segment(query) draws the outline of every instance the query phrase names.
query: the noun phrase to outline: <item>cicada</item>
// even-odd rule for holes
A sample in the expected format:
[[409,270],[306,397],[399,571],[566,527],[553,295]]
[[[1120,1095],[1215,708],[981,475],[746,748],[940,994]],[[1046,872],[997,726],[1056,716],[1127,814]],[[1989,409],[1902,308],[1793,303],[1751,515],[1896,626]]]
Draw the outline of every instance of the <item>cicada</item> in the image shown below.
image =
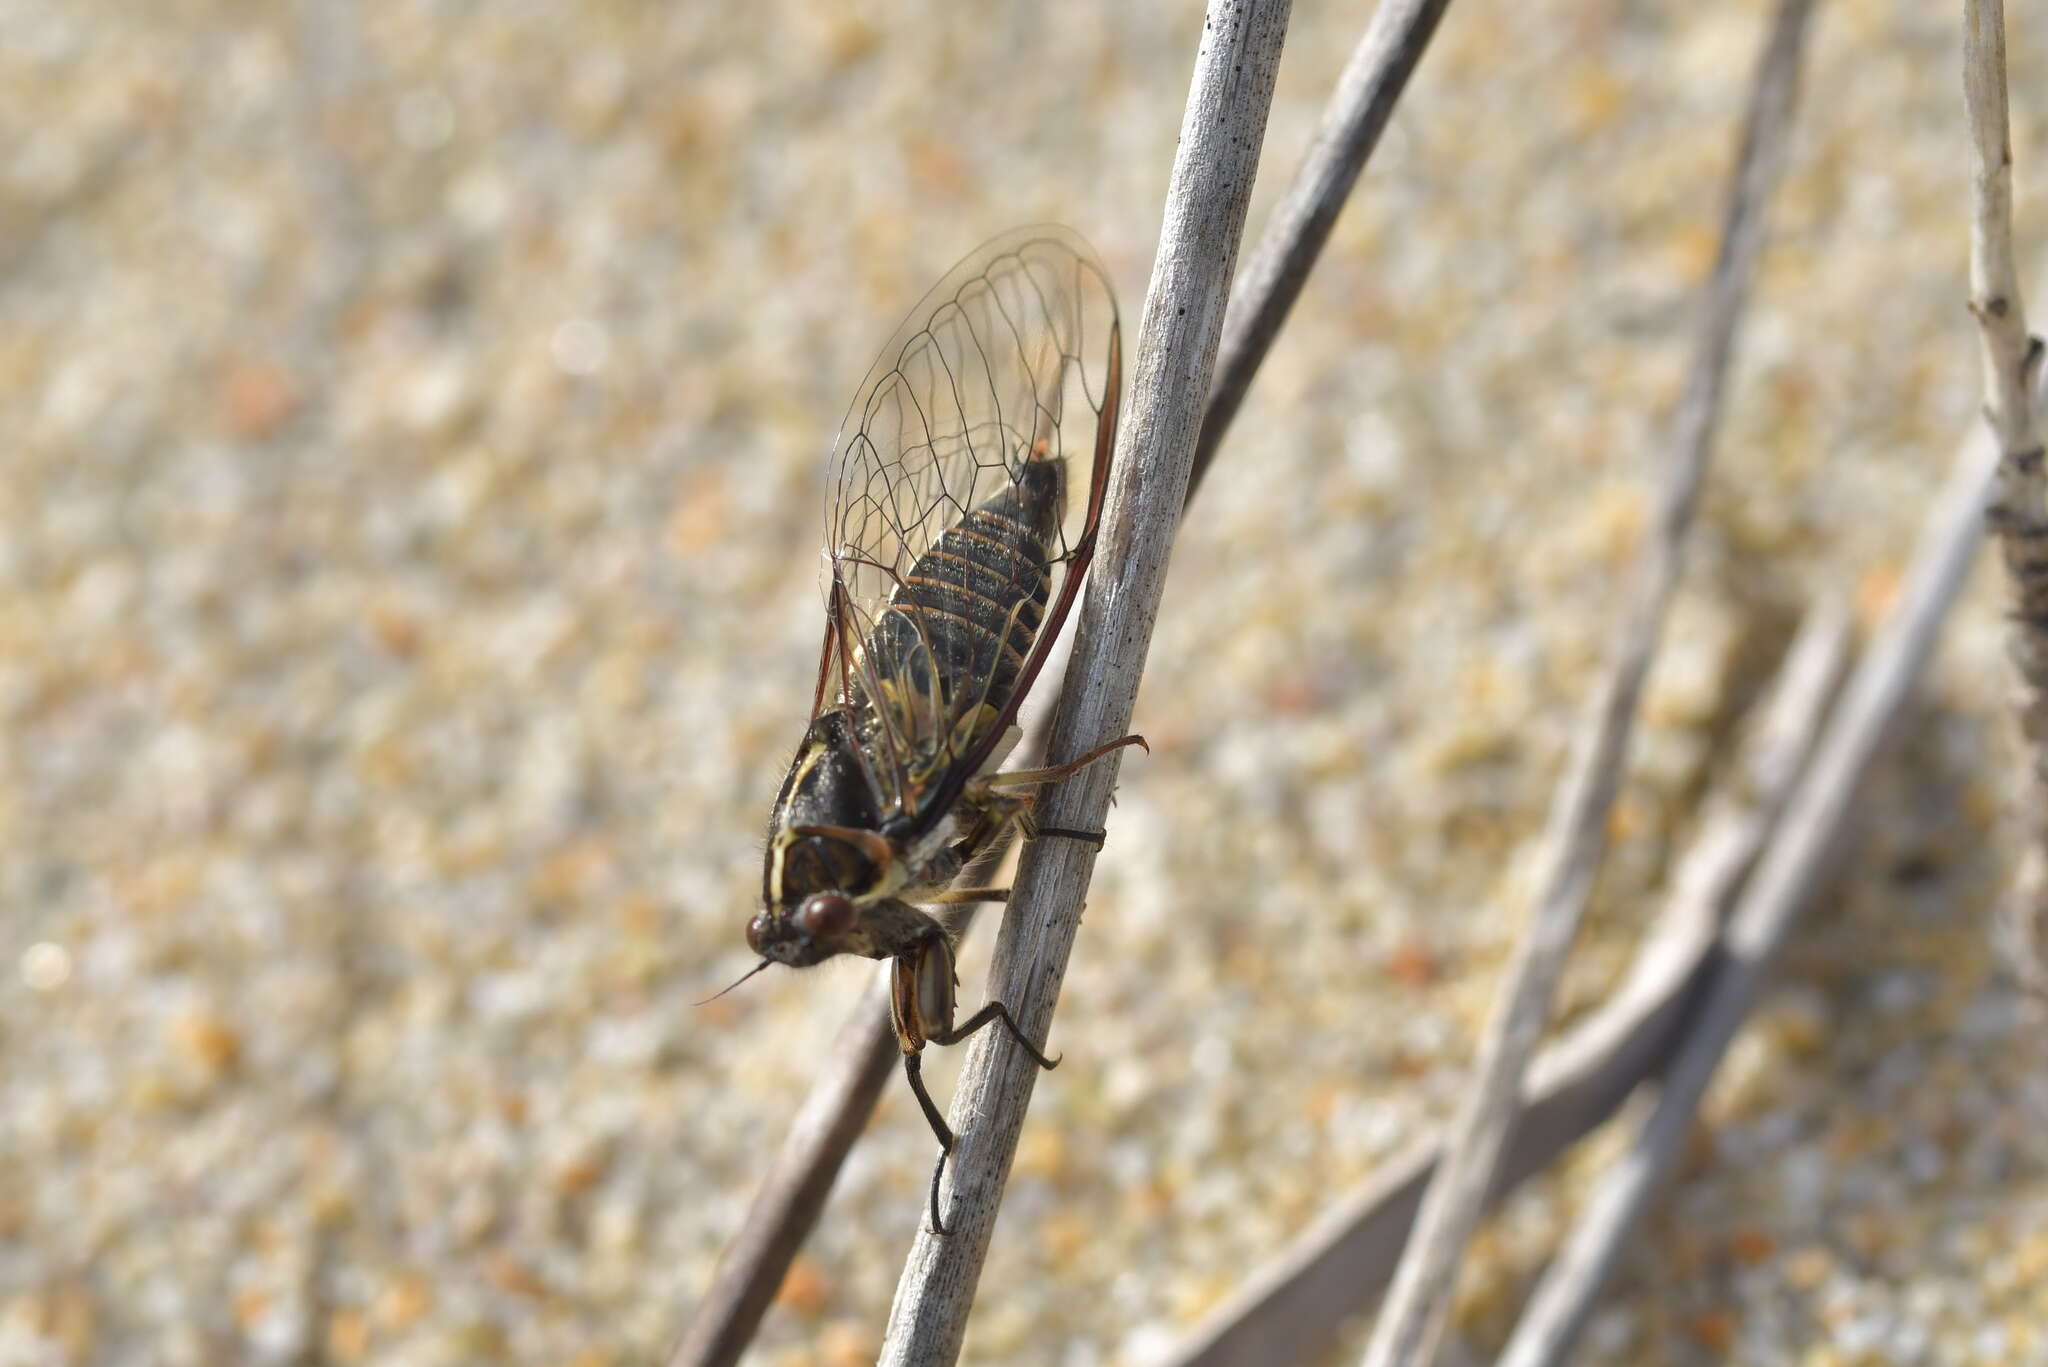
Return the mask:
[[1120,332],[1114,293],[1093,251],[1066,229],[1033,227],[996,238],[945,275],[888,342],[853,401],[828,460],[823,571],[826,623],[809,725],[770,813],[760,912],[747,925],[747,943],[763,960],[802,968],[845,953],[893,961],[890,1001],[908,1081],[941,1146],[930,1193],[933,1228],[943,1234],[937,1196],[954,1135],[921,1080],[920,1053],[998,1021],[1042,1068],[1055,1067],[998,1000],[956,1022],[953,933],[930,905],[1006,899],[1007,889],[952,887],[963,870],[986,866],[1011,838],[1061,836],[1101,843],[1101,833],[1051,829],[1033,819],[1034,792],[1141,738],[1129,735],[1049,767],[1001,770],[1019,738],[1018,713],[1078,595],[1090,562],[1114,450],[1121,374]]

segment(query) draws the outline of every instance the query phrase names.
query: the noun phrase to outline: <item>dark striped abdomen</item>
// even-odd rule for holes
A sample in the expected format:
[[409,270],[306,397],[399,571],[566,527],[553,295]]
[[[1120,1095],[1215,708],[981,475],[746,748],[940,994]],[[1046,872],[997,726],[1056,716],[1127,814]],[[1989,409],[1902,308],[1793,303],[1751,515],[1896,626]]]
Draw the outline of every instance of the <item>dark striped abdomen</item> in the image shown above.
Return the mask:
[[[1053,461],[1027,461],[1014,481],[961,518],[909,569],[867,642],[864,653],[875,678],[894,699],[908,740],[939,742],[979,704],[1000,708],[1007,702],[1037,634],[1049,598],[1051,549],[1060,503],[1060,466]],[[944,699],[943,718],[934,702]]]

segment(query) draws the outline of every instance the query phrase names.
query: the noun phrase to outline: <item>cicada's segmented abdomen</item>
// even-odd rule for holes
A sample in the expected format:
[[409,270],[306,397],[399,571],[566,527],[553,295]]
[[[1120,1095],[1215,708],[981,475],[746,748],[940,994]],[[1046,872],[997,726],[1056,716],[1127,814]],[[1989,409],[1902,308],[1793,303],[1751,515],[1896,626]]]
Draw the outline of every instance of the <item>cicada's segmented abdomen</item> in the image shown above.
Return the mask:
[[1050,594],[1052,547],[1060,512],[1062,466],[1057,460],[1033,459],[1020,466],[1012,482],[960,518],[908,569],[867,642],[864,654],[874,681],[893,702],[899,731],[908,728],[930,738],[934,726],[948,734],[983,705],[999,710],[1007,702],[1035,640]]

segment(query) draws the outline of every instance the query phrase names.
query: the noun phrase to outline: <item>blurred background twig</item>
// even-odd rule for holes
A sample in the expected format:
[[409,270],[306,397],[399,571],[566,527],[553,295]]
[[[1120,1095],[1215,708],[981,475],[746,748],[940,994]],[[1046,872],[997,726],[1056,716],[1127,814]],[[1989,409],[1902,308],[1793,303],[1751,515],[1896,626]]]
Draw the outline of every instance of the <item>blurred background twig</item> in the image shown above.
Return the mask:
[[1504,1367],[1557,1367],[1571,1360],[1579,1338],[1620,1258],[1682,1149],[1704,1093],[1733,1037],[1752,1009],[1772,960],[1827,875],[1828,862],[1855,810],[1860,786],[1899,709],[1915,686],[1978,547],[1989,465],[1984,442],[1966,440],[1939,501],[1929,514],[1893,616],[1861,660],[1836,708],[1728,925],[1724,953],[1656,1091],[1656,1099],[1624,1155],[1600,1176],[1566,1244],[1539,1285],[1501,1360]]
[[1985,420],[1999,444],[2001,456],[1989,507],[1990,524],[2000,546],[2012,598],[2008,650],[2019,678],[2018,717],[2029,774],[2014,788],[2027,850],[2004,920],[2014,971],[2039,994],[2048,994],[2048,962],[2042,944],[2048,933],[2048,477],[2034,410],[2041,373],[2041,341],[2030,333],[2014,259],[2012,195],[2013,161],[2009,126],[2005,20],[2002,0],[1965,0],[1963,11],[1964,96],[1972,149],[1969,306],[1978,326]]
[[1717,259],[1703,298],[1697,348],[1673,423],[1653,517],[1643,546],[1610,667],[1587,713],[1539,852],[1529,919],[1478,1052],[1476,1075],[1444,1162],[1434,1175],[1365,1356],[1368,1367],[1411,1367],[1433,1361],[1466,1245],[1483,1209],[1529,1064],[1552,1010],[1556,986],[1599,873],[1640,700],[1679,581],[1685,547],[1716,436],[1736,335],[1764,239],[1764,215],[1784,160],[1811,0],[1784,0],[1777,8],[1758,66],[1731,180]]
[[[1648,930],[1628,973],[1614,994],[1534,1060],[1489,1199],[1494,1203],[1612,1115],[1637,1087],[1663,1068],[1718,949],[1725,921],[1804,766],[1848,660],[1848,625],[1839,608],[1821,606],[1810,615],[1780,665],[1765,712],[1748,734],[1728,785],[1709,797],[1699,837],[1681,859],[1656,924]],[[1173,1367],[1251,1367],[1274,1360],[1306,1361],[1325,1348],[1346,1319],[1367,1308],[1389,1281],[1446,1138],[1434,1134],[1336,1202],[1277,1258],[1255,1270],[1170,1356]]]

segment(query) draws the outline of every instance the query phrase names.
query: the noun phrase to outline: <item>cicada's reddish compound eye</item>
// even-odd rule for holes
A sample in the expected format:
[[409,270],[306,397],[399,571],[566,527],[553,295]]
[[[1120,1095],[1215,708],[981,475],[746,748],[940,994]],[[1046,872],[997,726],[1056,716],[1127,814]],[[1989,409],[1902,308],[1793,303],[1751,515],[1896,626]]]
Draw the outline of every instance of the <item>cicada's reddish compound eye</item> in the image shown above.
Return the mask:
[[815,894],[806,899],[796,915],[798,926],[813,939],[830,939],[842,934],[851,927],[856,912],[852,901],[841,893],[829,892]]
[[749,922],[746,928],[746,940],[750,950],[758,954],[765,954],[765,946],[770,928],[770,918],[764,914],[756,914]]

